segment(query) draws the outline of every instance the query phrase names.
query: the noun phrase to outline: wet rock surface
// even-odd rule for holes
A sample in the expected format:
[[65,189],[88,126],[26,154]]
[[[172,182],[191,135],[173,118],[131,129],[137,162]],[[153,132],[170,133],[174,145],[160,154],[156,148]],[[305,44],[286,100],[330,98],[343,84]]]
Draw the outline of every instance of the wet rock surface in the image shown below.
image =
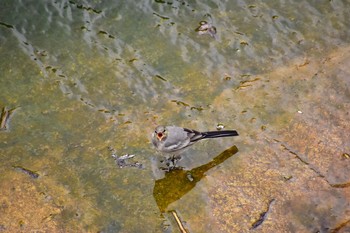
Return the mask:
[[[287,76],[291,77],[289,85],[285,86],[284,98],[294,99],[286,105],[273,105],[277,109],[287,111],[290,105],[295,105],[295,112],[288,113],[287,117],[285,112],[279,116],[287,119],[284,127],[276,126],[276,122],[269,122],[266,131],[260,132],[254,137],[252,150],[240,152],[239,167],[232,176],[219,176],[215,175],[215,179],[219,179],[210,190],[210,201],[215,223],[221,232],[248,232],[251,227],[260,232],[349,232],[350,193],[350,161],[344,154],[350,150],[350,124],[349,71],[350,58],[348,49],[329,54],[330,60],[316,59],[307,67],[297,68],[296,64],[266,75],[272,78]],[[301,81],[306,88],[310,88],[307,96],[298,95],[292,98],[291,85]],[[254,227],[256,222],[260,219],[261,214],[266,212],[266,207],[272,199],[275,200],[268,210],[266,219],[258,226]],[[326,83],[321,89],[317,82]],[[231,94],[226,93],[221,98],[228,98]],[[318,81],[312,80],[316,73]],[[283,102],[282,98],[277,102]]]
[[[181,229],[192,232],[349,232],[349,95],[349,1],[263,1],[252,3],[241,1],[160,1],[90,1],[83,4],[73,1],[6,1],[0,9],[0,62],[1,66],[0,89],[0,187],[0,232],[174,232]],[[177,163],[180,169],[164,173],[160,164],[161,157],[150,144],[150,136],[156,125],[174,125],[201,130],[236,129],[240,136],[233,139],[215,139],[196,144],[185,152]],[[108,145],[118,152],[112,158]],[[234,153],[223,153],[230,148],[234,149]]]

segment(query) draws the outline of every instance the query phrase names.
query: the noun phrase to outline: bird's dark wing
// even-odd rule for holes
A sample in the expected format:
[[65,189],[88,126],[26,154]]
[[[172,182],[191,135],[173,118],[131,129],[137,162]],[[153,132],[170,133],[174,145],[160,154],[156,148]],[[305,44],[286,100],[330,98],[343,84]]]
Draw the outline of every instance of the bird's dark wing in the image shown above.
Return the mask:
[[195,130],[184,128],[184,130],[188,135],[190,139],[190,142],[195,142],[201,139],[203,139],[204,136],[203,135],[201,132]]

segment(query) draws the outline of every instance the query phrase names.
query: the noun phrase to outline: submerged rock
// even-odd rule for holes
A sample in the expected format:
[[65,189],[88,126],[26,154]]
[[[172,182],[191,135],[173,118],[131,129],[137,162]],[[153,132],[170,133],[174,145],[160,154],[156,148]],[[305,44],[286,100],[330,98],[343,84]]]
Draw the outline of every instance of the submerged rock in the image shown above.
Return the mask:
[[199,35],[203,35],[207,34],[214,38],[216,38],[216,34],[217,32],[216,27],[212,25],[206,21],[201,21],[200,20],[199,25],[195,30]]

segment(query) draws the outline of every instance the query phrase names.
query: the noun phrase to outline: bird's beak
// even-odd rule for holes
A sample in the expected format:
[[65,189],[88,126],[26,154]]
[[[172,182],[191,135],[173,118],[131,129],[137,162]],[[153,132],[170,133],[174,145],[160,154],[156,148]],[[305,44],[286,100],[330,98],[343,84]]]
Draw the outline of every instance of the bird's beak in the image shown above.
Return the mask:
[[163,137],[164,139],[165,134],[161,133],[160,133],[156,134],[156,135],[159,141],[162,141]]

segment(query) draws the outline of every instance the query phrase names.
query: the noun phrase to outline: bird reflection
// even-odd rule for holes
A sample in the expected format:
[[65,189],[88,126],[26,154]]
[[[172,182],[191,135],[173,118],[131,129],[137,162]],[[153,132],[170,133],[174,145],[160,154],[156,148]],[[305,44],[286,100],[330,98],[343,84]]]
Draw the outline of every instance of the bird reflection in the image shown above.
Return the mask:
[[171,170],[165,173],[165,177],[161,179],[155,180],[155,185],[153,191],[153,195],[161,212],[164,213],[164,212],[168,205],[179,199],[192,189],[203,177],[205,172],[216,166],[220,164],[238,152],[238,148],[235,146],[233,146],[228,149],[224,151],[208,163],[193,169],[189,170],[185,170],[181,168]]

